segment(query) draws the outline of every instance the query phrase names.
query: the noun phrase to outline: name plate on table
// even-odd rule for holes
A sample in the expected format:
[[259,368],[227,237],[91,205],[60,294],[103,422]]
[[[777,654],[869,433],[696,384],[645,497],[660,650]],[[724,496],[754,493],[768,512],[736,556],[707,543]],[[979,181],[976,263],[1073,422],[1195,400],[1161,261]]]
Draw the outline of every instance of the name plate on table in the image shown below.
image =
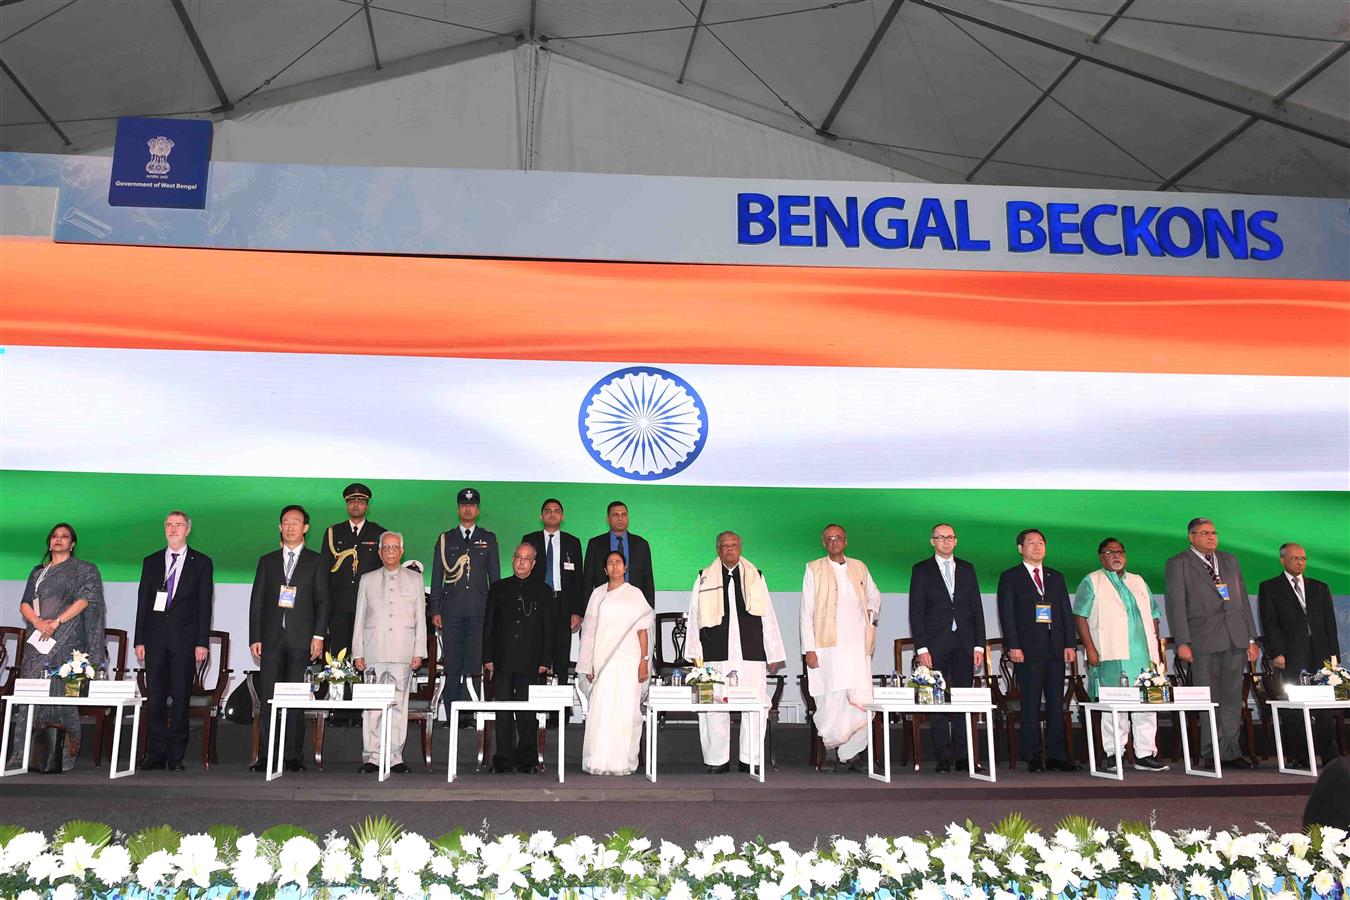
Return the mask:
[[1209,686],[1194,686],[1190,687],[1178,686],[1173,688],[1174,701],[1180,703],[1212,703]]
[[305,682],[279,682],[274,685],[273,699],[278,701],[283,700],[309,700],[312,696],[312,684]]
[[670,686],[652,685],[649,691],[649,704],[655,705],[668,704],[680,704],[692,702],[690,686]]
[[1335,688],[1330,685],[1285,685],[1286,699],[1293,702],[1335,702]]
[[901,687],[879,686],[873,688],[873,700],[879,702],[902,702],[914,700],[914,687]]
[[950,689],[950,702],[956,704],[987,704],[992,702],[990,689],[973,687],[967,688],[955,687]]
[[571,685],[530,685],[528,695],[530,702],[547,703],[560,703],[571,704],[575,688]]
[[1130,687],[1098,687],[1099,703],[1126,703],[1139,702],[1140,698],[1139,688]]
[[127,681],[93,680],[89,686],[88,698],[92,701],[115,702],[134,698],[136,686],[134,682]]
[[724,699],[729,702],[755,702],[760,699],[753,688],[745,687],[725,687],[723,693]]
[[356,701],[377,701],[388,702],[396,699],[396,686],[392,684],[371,683],[373,684],[355,683],[352,687],[352,699]]
[[47,679],[25,679],[21,678],[16,680],[13,692],[14,697],[46,697],[51,695],[51,682]]

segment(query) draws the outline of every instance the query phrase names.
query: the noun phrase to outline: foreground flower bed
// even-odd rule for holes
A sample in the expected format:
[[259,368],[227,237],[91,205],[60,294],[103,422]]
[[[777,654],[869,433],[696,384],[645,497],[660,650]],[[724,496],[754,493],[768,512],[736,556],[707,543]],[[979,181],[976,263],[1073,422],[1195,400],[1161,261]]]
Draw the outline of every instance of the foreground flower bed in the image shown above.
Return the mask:
[[757,840],[738,845],[728,836],[711,837],[687,848],[624,831],[599,839],[583,836],[559,839],[549,832],[495,837],[456,831],[432,839],[407,831],[387,818],[368,819],[345,835],[315,836],[295,826],[277,826],[255,836],[225,825],[186,835],[164,826],[125,835],[102,823],[71,821],[50,835],[0,825],[0,897],[25,899],[90,897],[157,898],[312,896],[319,897],[566,897],[773,898],[814,896],[909,897],[924,900],[965,897],[983,900],[1066,897],[1172,900],[1183,897],[1289,900],[1307,897],[1343,898],[1350,878],[1350,843],[1345,832],[1328,828],[1293,834],[1196,830],[1168,833],[1140,823],[1123,823],[1110,833],[1085,818],[1068,817],[1048,837],[1014,814],[990,831],[952,824],[941,836],[825,840],[808,849]]

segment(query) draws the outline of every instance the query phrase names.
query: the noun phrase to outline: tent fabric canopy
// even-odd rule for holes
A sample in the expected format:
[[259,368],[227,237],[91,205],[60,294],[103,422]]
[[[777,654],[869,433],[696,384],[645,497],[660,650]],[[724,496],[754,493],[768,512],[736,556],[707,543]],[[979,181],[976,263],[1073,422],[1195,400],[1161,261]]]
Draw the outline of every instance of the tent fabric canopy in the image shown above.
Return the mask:
[[184,114],[215,119],[214,160],[557,170],[689,175],[956,182],[1326,196],[1350,196],[1350,3],[1332,0],[793,0],[125,0],[16,0],[0,7],[0,150],[107,154],[118,116]]

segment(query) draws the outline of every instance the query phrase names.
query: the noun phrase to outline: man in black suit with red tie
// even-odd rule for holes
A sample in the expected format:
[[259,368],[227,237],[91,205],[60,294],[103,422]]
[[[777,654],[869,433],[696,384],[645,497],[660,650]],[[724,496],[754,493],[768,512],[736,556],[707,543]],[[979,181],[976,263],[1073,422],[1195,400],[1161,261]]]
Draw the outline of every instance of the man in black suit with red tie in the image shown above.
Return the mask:
[[143,769],[183,771],[188,734],[188,715],[190,696],[197,666],[208,659],[213,599],[213,564],[209,557],[187,546],[192,520],[183,512],[175,509],[166,516],[164,527],[167,549],[154,551],[143,560],[133,644],[137,660],[145,667],[147,691],[147,747]]
[[[250,603],[249,638],[252,656],[260,662],[257,680],[261,722],[269,722],[271,701],[276,682],[303,682],[306,667],[322,653],[329,618],[328,579],[320,554],[305,547],[304,539],[309,527],[309,515],[301,505],[287,505],[281,512],[280,523],[281,547],[260,557],[254,579]],[[293,712],[287,719],[285,742],[290,758],[285,761],[286,771],[305,771],[301,756],[304,716]],[[260,747],[259,759],[249,767],[253,771],[263,771],[269,734]]]
[[577,537],[560,529],[565,515],[561,501],[550,497],[541,506],[540,518],[543,529],[522,536],[521,542],[530,544],[536,550],[536,563],[528,576],[531,580],[545,584],[555,605],[555,619],[553,625],[553,645],[550,649],[551,669],[561,683],[566,683],[570,664],[572,633],[579,628],[589,597],[583,585],[583,560],[581,544]]
[[[983,665],[985,634],[983,606],[975,569],[971,563],[954,557],[958,537],[950,524],[940,523],[932,527],[930,539],[935,555],[913,565],[909,590],[909,616],[911,632],[916,647],[915,664],[934,668],[943,673],[949,687],[971,687],[974,671]],[[955,756],[957,769],[967,768],[964,726],[955,715],[937,714],[929,716],[938,772],[952,771]]]
[[[1022,705],[1018,752],[1032,773],[1043,770],[1077,771],[1080,767],[1068,759],[1063,720],[1065,664],[1075,661],[1076,633],[1066,581],[1061,573],[1043,566],[1047,541],[1039,528],[1020,531],[1016,542],[1023,561],[1000,574],[997,593],[998,610],[1005,649],[1013,663]],[[1043,707],[1045,720],[1044,744],[1039,725]],[[1042,749],[1046,758],[1042,766]]]
[[[1324,582],[1306,577],[1307,552],[1299,544],[1285,543],[1278,550],[1283,570],[1281,574],[1259,584],[1258,606],[1266,653],[1274,669],[1289,683],[1298,683],[1300,671],[1315,671],[1333,656],[1340,656],[1337,628],[1329,586]],[[1330,712],[1318,714],[1313,714],[1314,741],[1325,763],[1339,755],[1335,740],[1333,716]],[[1301,715],[1289,710],[1280,713],[1285,748],[1306,746]],[[1296,767],[1306,767],[1308,760],[1294,754],[1289,762]]]
[[626,565],[625,580],[642,592],[650,606],[655,609],[655,591],[651,552],[648,542],[643,538],[629,531],[629,510],[623,501],[612,501],[607,508],[609,531],[591,538],[586,547],[584,592],[587,600],[594,589],[607,583],[605,560],[611,552],[620,552],[624,557]]

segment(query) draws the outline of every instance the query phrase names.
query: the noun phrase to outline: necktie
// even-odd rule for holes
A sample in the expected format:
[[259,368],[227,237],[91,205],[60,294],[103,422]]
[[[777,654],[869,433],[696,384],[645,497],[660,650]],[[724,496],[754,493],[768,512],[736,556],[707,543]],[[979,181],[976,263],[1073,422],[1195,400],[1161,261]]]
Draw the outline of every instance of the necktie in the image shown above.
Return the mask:
[[943,575],[949,595],[954,595],[954,582],[952,570],[952,561],[950,559],[942,561],[943,571]]
[[1207,554],[1204,559],[1207,569],[1212,581],[1216,586],[1222,583],[1213,557]]
[[463,537],[466,544],[470,539],[472,531],[471,529],[465,529],[463,532]]
[[1039,592],[1043,595],[1044,593],[1044,586],[1039,567],[1035,567],[1033,570],[1033,575],[1036,586]]
[[295,566],[296,558],[296,552],[292,550],[289,550],[285,570],[285,579],[288,585],[291,581]]
[[1306,613],[1306,599],[1301,581],[1301,576],[1295,576],[1293,579],[1293,583],[1295,592]]
[[625,545],[624,537],[620,535],[616,537],[616,548],[623,558],[625,565],[625,570],[624,579],[626,583],[630,581],[628,569],[628,562]]
[[557,589],[554,580],[554,549],[553,547],[554,535],[549,534],[547,537],[545,560],[545,581],[547,586],[551,589]]
[[172,606],[174,594],[177,573],[175,569],[179,553],[173,552],[171,555],[171,561],[168,575],[166,581],[166,588],[167,598],[166,609]]

